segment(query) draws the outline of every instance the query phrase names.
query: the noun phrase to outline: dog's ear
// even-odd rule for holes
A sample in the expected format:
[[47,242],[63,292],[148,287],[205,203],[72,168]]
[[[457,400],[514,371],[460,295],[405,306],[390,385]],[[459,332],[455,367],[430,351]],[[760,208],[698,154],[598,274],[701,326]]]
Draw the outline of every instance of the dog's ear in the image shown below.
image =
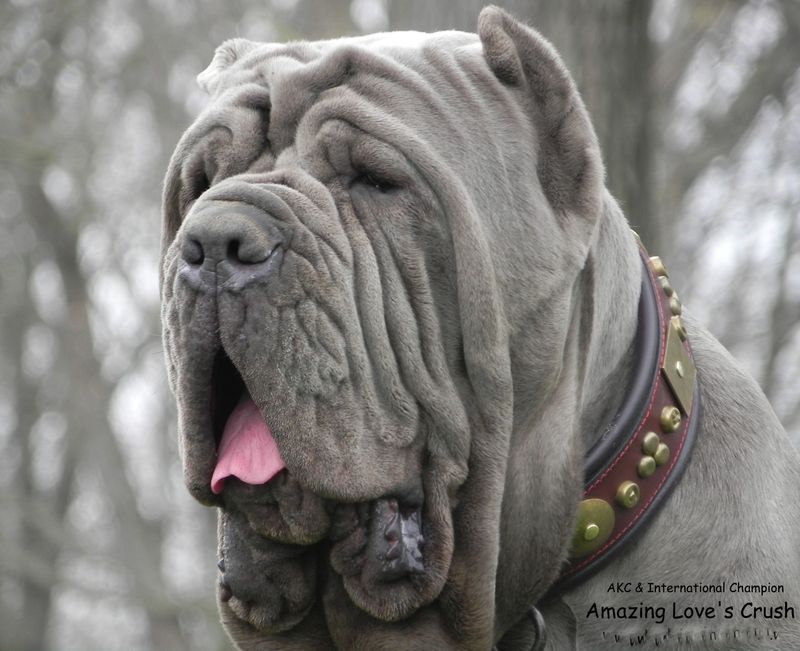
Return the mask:
[[214,56],[208,67],[197,76],[196,80],[201,89],[211,95],[215,93],[220,83],[223,72],[239,59],[257,47],[257,43],[241,38],[235,38],[224,42],[216,50]]
[[485,58],[490,68],[501,82],[521,92],[527,110],[533,121],[539,138],[538,175],[546,196],[558,214],[576,214],[593,223],[599,212],[603,189],[604,172],[596,136],[583,102],[571,77],[552,45],[538,33],[496,6],[488,6],[481,11],[478,22],[478,30]]

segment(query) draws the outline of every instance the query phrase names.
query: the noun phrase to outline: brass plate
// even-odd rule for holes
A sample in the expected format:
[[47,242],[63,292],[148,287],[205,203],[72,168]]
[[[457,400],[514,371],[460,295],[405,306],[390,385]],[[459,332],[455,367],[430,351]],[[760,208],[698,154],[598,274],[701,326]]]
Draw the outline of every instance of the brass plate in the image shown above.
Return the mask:
[[[571,554],[573,558],[578,558],[586,555],[598,549],[605,543],[612,533],[615,522],[615,515],[613,507],[606,500],[592,498],[584,500],[579,504],[578,518],[572,544]],[[586,539],[587,527],[589,532],[590,541]],[[599,530],[595,535],[595,529],[590,525],[595,525]]]
[[677,401],[684,413],[688,415],[691,409],[696,375],[696,369],[692,360],[682,344],[678,329],[674,322],[670,321],[668,328],[665,356],[663,370],[668,383]]

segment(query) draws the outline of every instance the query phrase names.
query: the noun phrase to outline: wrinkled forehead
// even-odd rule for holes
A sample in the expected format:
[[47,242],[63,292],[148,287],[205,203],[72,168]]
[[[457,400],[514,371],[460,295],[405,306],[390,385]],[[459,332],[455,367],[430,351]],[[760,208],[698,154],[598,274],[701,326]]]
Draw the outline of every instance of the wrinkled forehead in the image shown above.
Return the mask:
[[471,83],[464,83],[464,68],[485,67],[477,35],[454,31],[433,33],[411,32],[394,32],[324,41],[280,44],[264,44],[238,39],[225,43],[218,49],[213,62],[198,78],[198,82],[212,94],[214,105],[224,104],[244,86],[255,85],[268,90],[270,105],[270,134],[273,145],[280,148],[289,144],[302,117],[324,94],[328,96],[346,85],[358,95],[363,105],[377,104],[388,114],[412,116],[414,111],[436,112],[432,105],[464,92],[471,93]]
[[369,59],[370,55],[391,60],[417,70],[424,63],[426,51],[450,52],[478,43],[478,35],[456,31],[428,33],[410,31],[398,31],[311,42],[302,41],[285,43],[258,43],[242,39],[231,39],[218,48],[211,64],[198,77],[199,84],[212,95],[217,96],[232,88],[248,83],[256,83],[273,86],[294,73],[312,68],[321,72],[328,72],[332,66],[323,64],[331,59],[344,62],[348,53],[360,59],[362,63]]

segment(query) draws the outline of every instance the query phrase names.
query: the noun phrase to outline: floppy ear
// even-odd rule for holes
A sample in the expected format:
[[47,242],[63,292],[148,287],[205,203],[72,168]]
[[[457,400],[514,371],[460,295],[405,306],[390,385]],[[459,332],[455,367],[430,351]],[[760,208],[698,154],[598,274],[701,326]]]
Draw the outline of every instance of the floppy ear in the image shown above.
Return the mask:
[[211,95],[215,93],[219,85],[223,72],[239,59],[257,47],[257,43],[241,38],[235,38],[224,42],[216,50],[214,56],[208,67],[197,76],[196,80],[201,89]]
[[604,172],[596,136],[582,100],[570,75],[554,48],[545,38],[496,6],[488,6],[481,11],[478,22],[478,30],[486,61],[499,80],[522,93],[523,101],[533,121],[539,138],[538,175],[547,199],[558,214],[577,214],[593,223],[599,213],[602,198]]

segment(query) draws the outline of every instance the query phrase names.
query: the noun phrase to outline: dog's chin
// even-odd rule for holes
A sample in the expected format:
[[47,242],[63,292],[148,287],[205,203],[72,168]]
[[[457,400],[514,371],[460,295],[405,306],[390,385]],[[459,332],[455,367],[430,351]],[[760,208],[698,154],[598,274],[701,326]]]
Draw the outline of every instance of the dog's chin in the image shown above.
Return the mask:
[[[409,504],[392,497],[357,503],[338,503],[322,499],[302,487],[285,471],[264,486],[249,486],[233,479],[222,494],[226,506],[220,513],[219,525],[220,581],[218,599],[225,619],[235,618],[265,635],[288,631],[303,621],[314,605],[315,596],[324,592],[323,580],[341,581],[349,598],[357,608],[380,620],[395,621],[405,619],[438,596],[446,581],[452,549],[452,526],[448,509],[437,513],[437,500],[427,500],[420,504]],[[322,580],[318,569],[329,564],[332,571]]]

